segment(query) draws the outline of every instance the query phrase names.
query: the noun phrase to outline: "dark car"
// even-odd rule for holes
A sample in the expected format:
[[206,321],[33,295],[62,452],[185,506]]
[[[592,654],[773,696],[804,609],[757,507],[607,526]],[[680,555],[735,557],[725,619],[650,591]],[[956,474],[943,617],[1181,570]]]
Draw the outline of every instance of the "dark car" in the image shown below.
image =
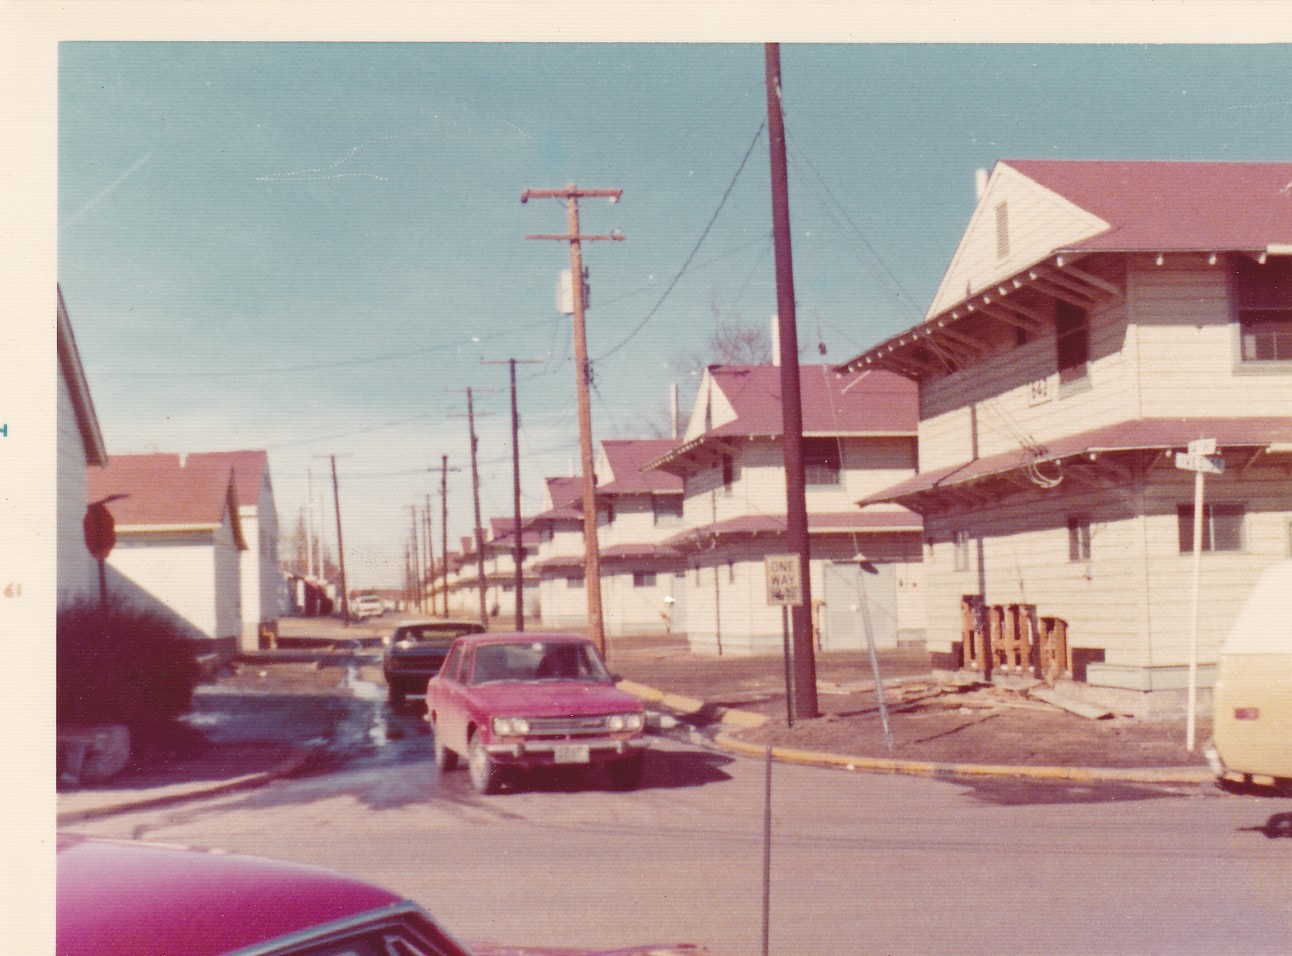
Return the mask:
[[646,746],[644,703],[616,687],[593,641],[578,635],[515,633],[466,636],[455,642],[445,666],[427,685],[427,720],[432,724],[436,759],[441,771],[452,770],[460,755],[465,757],[473,784],[480,793],[493,793],[509,776],[540,767],[604,766],[616,788],[634,790],[640,783]]
[[233,854],[135,842],[91,839],[71,834],[57,835],[56,952],[62,956],[408,956],[598,956],[702,956],[709,951],[689,944],[662,947],[640,946],[606,952],[581,949],[516,947],[485,943],[468,947],[452,938],[422,906],[371,884],[323,869]]
[[439,672],[451,644],[458,636],[485,632],[485,626],[474,620],[429,619],[402,622],[384,642],[383,671],[387,686],[391,707],[402,708],[408,694],[424,695],[429,679]]

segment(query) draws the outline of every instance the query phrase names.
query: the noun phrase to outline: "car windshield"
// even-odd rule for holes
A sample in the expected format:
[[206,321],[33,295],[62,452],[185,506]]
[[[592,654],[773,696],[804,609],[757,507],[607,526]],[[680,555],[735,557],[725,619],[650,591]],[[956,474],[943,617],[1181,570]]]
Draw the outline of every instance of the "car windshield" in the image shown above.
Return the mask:
[[422,625],[398,629],[395,639],[399,641],[407,640],[418,641],[434,641],[447,643],[471,629],[458,625],[452,626],[440,625]]
[[483,645],[476,649],[470,683],[474,685],[500,681],[549,681],[572,680],[608,682],[611,678],[595,648],[591,644],[570,642],[518,642],[516,643]]

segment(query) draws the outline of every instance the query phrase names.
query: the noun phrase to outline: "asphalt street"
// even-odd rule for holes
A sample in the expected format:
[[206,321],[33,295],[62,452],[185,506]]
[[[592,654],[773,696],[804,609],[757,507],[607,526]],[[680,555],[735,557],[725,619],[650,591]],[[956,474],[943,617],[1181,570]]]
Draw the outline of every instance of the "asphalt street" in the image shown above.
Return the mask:
[[[779,764],[773,766],[770,951],[782,954],[926,953],[1287,953],[1292,947],[1292,840],[1268,838],[1262,828],[1273,815],[1292,811],[1292,801],[1229,795],[1207,788],[1010,780],[971,782],[874,775]],[[260,789],[83,822],[78,832],[215,847],[325,865],[389,886],[423,903],[462,938],[549,945],[609,946],[689,940],[733,956],[761,951],[765,764],[678,739],[657,738],[639,792],[617,793],[599,778],[544,777],[500,796],[478,797],[461,770],[441,777],[433,763],[430,736],[419,714],[391,714],[380,687],[356,683],[353,703],[329,718],[338,748],[303,774]]]

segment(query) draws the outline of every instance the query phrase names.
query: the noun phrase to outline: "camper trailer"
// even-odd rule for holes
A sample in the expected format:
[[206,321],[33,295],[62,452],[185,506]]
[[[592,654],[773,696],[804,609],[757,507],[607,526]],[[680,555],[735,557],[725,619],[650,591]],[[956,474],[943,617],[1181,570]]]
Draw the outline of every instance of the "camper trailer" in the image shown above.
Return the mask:
[[1281,791],[1292,790],[1292,559],[1270,567],[1258,580],[1221,647],[1214,693],[1214,742],[1207,755],[1221,784],[1259,784]]

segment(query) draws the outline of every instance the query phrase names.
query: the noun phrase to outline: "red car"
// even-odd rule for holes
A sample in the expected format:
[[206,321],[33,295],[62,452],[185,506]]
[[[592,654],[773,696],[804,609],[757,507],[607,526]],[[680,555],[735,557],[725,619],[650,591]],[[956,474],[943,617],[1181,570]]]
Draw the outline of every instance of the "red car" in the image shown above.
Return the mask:
[[494,793],[509,775],[539,767],[603,765],[617,788],[634,789],[640,784],[646,740],[643,702],[617,688],[592,640],[576,635],[514,633],[464,636],[455,641],[439,674],[428,683],[426,720],[433,726],[436,761],[442,771],[453,770],[461,754],[466,758],[472,782],[480,793]]
[[[455,940],[420,906],[378,887],[322,869],[237,855],[123,841],[104,841],[60,833],[57,844],[56,951],[61,956],[423,956],[598,956],[585,949],[507,947],[488,943],[468,948]],[[599,953],[603,956],[700,956],[709,951],[686,943],[673,947],[636,947]]]

